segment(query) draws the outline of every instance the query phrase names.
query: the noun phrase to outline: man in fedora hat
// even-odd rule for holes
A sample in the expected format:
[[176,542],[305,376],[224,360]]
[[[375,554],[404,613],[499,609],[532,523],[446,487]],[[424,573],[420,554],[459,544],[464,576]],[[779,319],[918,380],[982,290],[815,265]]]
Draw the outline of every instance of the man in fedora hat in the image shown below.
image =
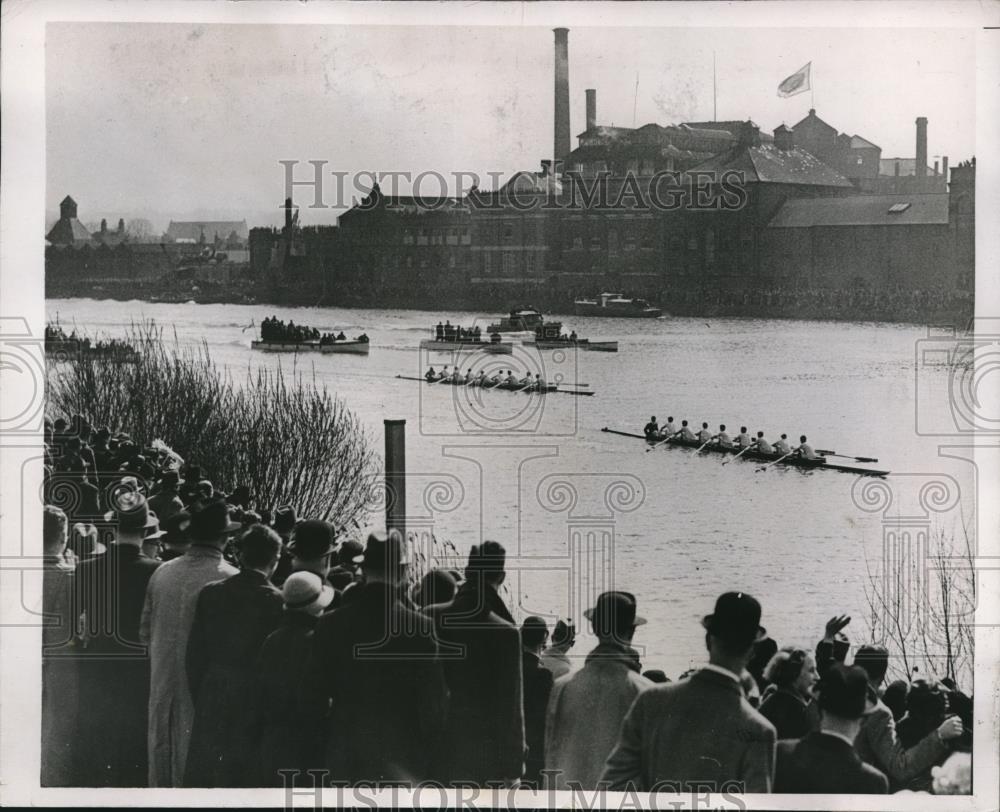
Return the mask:
[[199,594],[193,623],[187,646],[186,673],[195,709],[195,716],[184,776],[184,786],[211,787],[253,786],[256,758],[256,739],[255,722],[248,706],[256,686],[256,660],[263,642],[280,623],[283,603],[281,593],[268,581],[278,562],[281,540],[272,529],[256,523],[240,538],[237,545],[241,570],[227,579],[206,585]]
[[760,626],[761,606],[752,596],[741,592],[728,592],[718,598],[714,612],[702,619],[710,662],[683,681],[653,687],[641,693],[625,717],[618,742],[607,763],[602,779],[614,790],[663,791],[685,792],[707,787],[719,791],[768,793],[772,788],[776,736],[774,727],[748,703],[739,680],[751,655],[754,643],[767,632]]
[[865,716],[873,711],[878,701],[877,695],[869,683],[863,668],[837,663],[830,667],[820,682],[818,690],[821,719],[820,730],[807,734],[804,738],[783,740],[778,743],[777,762],[774,791],[779,793],[866,794],[888,794],[888,781],[884,774],[860,759],[853,745]]
[[[321,520],[305,520],[297,522],[292,532],[291,541],[285,549],[289,557],[289,572],[312,572],[320,576],[326,583],[330,583],[329,575],[332,556],[334,552],[335,531],[333,525]],[[331,606],[336,607],[339,603],[337,597]]]
[[332,775],[351,784],[362,782],[401,782],[412,785],[436,778],[436,756],[447,716],[447,690],[431,619],[407,607],[402,600],[412,553],[408,542],[395,530],[387,534],[375,532],[368,537],[363,565],[365,582],[354,587],[356,594],[351,602],[321,618],[314,634],[313,680],[330,702],[325,767]]
[[337,565],[330,570],[328,581],[336,588],[342,591],[358,579],[361,564],[364,558],[364,545],[354,539],[344,539],[337,551]]
[[600,594],[594,607],[585,611],[584,615],[590,622],[599,643],[588,656],[581,671],[556,680],[548,707],[546,733],[546,768],[555,771],[553,789],[567,790],[571,781],[586,790],[596,790],[606,761],[617,741],[622,721],[636,697],[653,684],[639,674],[639,660],[631,644],[636,627],[646,623],[645,619],[638,615],[635,597],[629,592],[613,591]]
[[186,651],[200,590],[207,584],[236,574],[238,570],[223,559],[223,550],[231,534],[241,529],[241,524],[231,521],[225,501],[215,500],[192,506],[190,525],[187,531],[192,543],[186,554],[160,566],[151,578],[147,589],[140,633],[142,641],[150,647],[151,673],[149,716],[149,782],[151,787],[178,787],[183,785],[183,778],[194,715],[194,708],[186,673]]
[[161,475],[158,491],[149,498],[150,509],[156,513],[161,523],[174,514],[184,510],[184,504],[179,495],[179,485],[180,481],[178,473],[173,470],[168,470]]
[[161,540],[160,561],[166,562],[184,555],[191,546],[191,540],[186,532],[190,525],[191,515],[188,511],[182,510],[174,514],[160,524],[165,534]]
[[147,741],[150,664],[148,651],[141,641],[139,630],[148,584],[160,563],[144,553],[143,549],[151,532],[157,532],[157,522],[141,492],[119,493],[105,519],[114,525],[115,535],[104,556],[83,561],[77,569],[77,606],[80,612],[84,655],[79,662],[81,701],[81,740],[90,743],[81,749],[82,762],[81,777],[86,786],[141,787],[147,784],[148,764],[146,746]]
[[257,704],[254,710],[258,729],[258,748],[256,776],[261,786],[283,786],[283,779],[278,771],[284,769],[320,769],[325,745],[326,702],[308,676],[314,631],[320,617],[335,597],[335,590],[316,573],[300,570],[289,575],[282,587],[284,611],[280,626],[265,639],[257,658],[256,669],[258,680]]
[[482,786],[491,781],[511,785],[521,777],[524,767],[525,746],[521,646],[519,631],[497,590],[505,579],[505,548],[497,542],[488,540],[472,548],[466,569],[466,579],[450,603],[429,606],[424,611],[435,620],[438,637],[442,641],[446,676],[451,695],[451,709],[443,756],[444,780],[454,784],[471,782]]

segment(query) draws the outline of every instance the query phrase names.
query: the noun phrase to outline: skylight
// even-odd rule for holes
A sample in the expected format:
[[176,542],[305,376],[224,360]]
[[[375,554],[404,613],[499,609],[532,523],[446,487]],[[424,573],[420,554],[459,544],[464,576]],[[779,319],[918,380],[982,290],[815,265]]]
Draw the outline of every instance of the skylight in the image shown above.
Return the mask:
[[907,210],[912,204],[908,202],[902,202],[900,203],[895,203],[888,209],[888,213],[901,213]]

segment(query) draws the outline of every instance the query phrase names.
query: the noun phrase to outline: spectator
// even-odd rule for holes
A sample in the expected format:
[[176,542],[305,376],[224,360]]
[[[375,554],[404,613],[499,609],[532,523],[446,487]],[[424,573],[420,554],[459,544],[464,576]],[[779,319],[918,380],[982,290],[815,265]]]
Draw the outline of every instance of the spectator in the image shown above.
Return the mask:
[[575,645],[576,632],[574,623],[572,619],[565,620],[559,619],[552,634],[551,643],[542,653],[541,658],[542,665],[552,672],[554,678],[558,678],[568,673],[571,669],[571,664],[568,655],[569,650]]
[[[962,735],[962,722],[955,717],[944,720],[938,728],[907,750],[899,740],[892,713],[880,699],[872,712],[864,717],[855,745],[859,755],[865,762],[875,767],[886,775],[892,789],[901,788],[932,766],[941,762],[949,751],[949,741]],[[860,667],[867,673],[870,685],[876,692],[884,679],[888,664],[888,651],[882,646],[861,646],[855,657],[854,664]]]
[[451,693],[451,704],[442,757],[443,776],[446,782],[468,782],[483,786],[490,780],[512,786],[522,775],[525,748],[520,635],[511,615],[497,591],[505,579],[505,549],[496,541],[485,541],[482,545],[472,546],[466,570],[466,580],[459,588],[452,603],[429,606],[426,611],[434,620],[443,648],[446,679]]
[[636,627],[647,622],[636,614],[636,600],[630,593],[615,591],[601,593],[594,608],[585,612],[599,643],[587,656],[584,666],[574,674],[564,675],[555,682],[548,707],[545,738],[546,748],[546,769],[555,771],[553,789],[569,790],[571,782],[587,791],[596,789],[607,759],[616,744],[620,728],[627,711],[641,691],[651,687],[652,683],[640,675],[638,665],[631,646]]
[[335,778],[354,784],[361,782],[402,782],[411,785],[436,777],[436,754],[448,714],[447,691],[431,620],[405,606],[401,601],[411,554],[409,545],[396,531],[368,536],[363,567],[366,582],[355,587],[357,594],[352,602],[320,618],[314,637],[312,680],[330,704],[325,767]]
[[546,710],[553,684],[553,674],[541,665],[540,654],[548,638],[548,629],[543,617],[529,616],[521,626],[523,699],[525,734],[527,749],[523,784],[532,789],[540,788],[541,771],[545,765],[545,748],[544,741]]
[[[339,590],[345,590],[349,586],[357,581],[359,577],[359,569],[364,557],[364,546],[359,542],[353,539],[346,539],[341,544],[337,552],[337,566],[330,570],[329,580],[332,585]],[[423,605],[430,605],[428,602]]]
[[194,715],[194,707],[188,684],[186,668],[186,653],[200,589],[207,584],[237,574],[237,569],[223,560],[222,551],[230,534],[239,530],[241,525],[231,521],[224,502],[218,500],[196,506],[187,532],[193,543],[185,555],[161,566],[149,580],[139,638],[150,647],[151,663],[149,738],[150,787],[178,787],[183,785],[183,778]]
[[239,541],[239,558],[243,569],[227,579],[205,586],[198,595],[194,619],[187,647],[186,669],[195,715],[184,779],[185,786],[212,787],[253,786],[252,768],[256,766],[256,744],[253,713],[248,712],[247,704],[257,684],[254,668],[262,643],[280,622],[282,614],[282,595],[269,581],[277,564],[282,541],[271,529],[259,524],[251,527]]
[[670,787],[673,792],[695,790],[700,785],[739,787],[742,792],[771,792],[776,735],[773,726],[746,702],[739,679],[752,653],[753,643],[767,633],[760,625],[761,605],[749,594],[730,592],[719,597],[714,612],[703,619],[710,663],[682,682],[654,687],[640,693],[624,719],[618,743],[609,758],[603,776],[613,790],[635,787],[638,792]]
[[297,523],[296,511],[290,506],[284,505],[276,508],[272,528],[282,538],[282,550],[278,567],[271,581],[279,588],[292,571],[291,560],[291,554],[288,550],[292,533]]
[[821,678],[829,667],[835,663],[844,663],[850,648],[850,641],[842,631],[852,621],[850,616],[842,615],[833,617],[827,622],[823,639],[817,644],[815,658],[818,673]]
[[[903,748],[910,749],[941,726],[948,716],[948,696],[939,683],[918,678],[912,684],[908,693],[906,714],[896,727],[900,744]],[[915,791],[923,791],[930,792],[932,788],[932,767],[929,767],[906,782],[906,788]],[[937,764],[931,766],[937,766],[944,762],[943,756]]]
[[77,609],[81,614],[81,639],[86,649],[78,664],[80,680],[80,740],[89,744],[80,748],[82,781],[85,786],[142,787],[147,785],[148,773],[147,744],[150,666],[148,653],[140,639],[139,630],[148,583],[160,564],[142,552],[149,531],[157,525],[142,494],[126,492],[120,494],[106,520],[116,522],[116,534],[105,555],[84,561],[77,569]]
[[811,654],[802,648],[786,647],[777,652],[768,664],[763,674],[764,680],[776,687],[759,706],[760,713],[774,725],[778,739],[799,739],[815,728],[818,721],[812,703],[813,698],[812,691],[818,680],[815,662]]
[[899,679],[894,681],[888,685],[882,693],[882,702],[892,711],[893,720],[898,723],[906,713],[906,708],[907,698],[910,688],[909,683],[905,680]]
[[159,488],[155,494],[149,498],[149,507],[157,516],[161,523],[164,522],[176,513],[181,512],[185,507],[179,495],[179,477],[176,471],[171,470],[164,472],[161,476]]
[[[330,583],[330,559],[334,550],[334,529],[332,525],[320,520],[302,520],[297,523],[292,533],[292,539],[287,548],[291,572],[307,571],[319,575],[326,583]],[[338,595],[330,608],[338,606]]]
[[769,685],[764,675],[764,670],[778,650],[778,644],[769,636],[755,642],[750,661],[747,668],[756,681],[760,692],[766,697],[765,692]]
[[185,506],[189,506],[200,498],[198,486],[202,478],[201,466],[188,464],[186,468],[184,478],[179,489],[180,496]]
[[314,632],[319,617],[332,601],[336,592],[316,574],[306,571],[293,573],[285,580],[282,590],[284,612],[280,627],[270,634],[261,647],[256,666],[259,686],[256,711],[258,728],[255,737],[259,742],[257,776],[262,786],[283,786],[280,769],[296,769],[303,771],[321,766],[325,739],[326,702],[308,677]]
[[184,555],[191,547],[191,540],[187,533],[191,520],[191,515],[186,509],[174,514],[161,525],[166,534],[161,538],[160,560],[166,562]]
[[457,583],[449,571],[439,568],[435,568],[428,571],[414,587],[412,591],[412,601],[417,608],[422,609],[431,605],[451,602],[457,591]]
[[78,738],[78,683],[75,638],[75,614],[73,603],[75,568],[65,557],[68,535],[68,516],[58,507],[45,505],[43,517],[43,586],[42,609],[44,620],[42,631],[42,678],[41,767],[40,786],[72,786],[77,783],[74,751]]
[[775,792],[803,794],[887,794],[889,782],[881,772],[861,760],[852,745],[858,733],[862,718],[873,711],[878,700],[875,691],[868,683],[865,672],[859,667],[837,663],[829,667],[819,686],[819,704],[821,711],[820,730],[797,740],[785,740],[778,743]]

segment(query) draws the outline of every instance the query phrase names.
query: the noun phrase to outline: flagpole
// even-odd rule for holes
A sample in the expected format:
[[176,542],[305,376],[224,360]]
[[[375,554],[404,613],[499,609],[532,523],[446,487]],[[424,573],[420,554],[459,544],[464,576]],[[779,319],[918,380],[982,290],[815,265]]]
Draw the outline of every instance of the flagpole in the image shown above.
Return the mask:
[[810,65],[810,82],[811,104],[811,109],[815,109],[814,88],[814,82],[813,80],[811,62]]
[[716,70],[716,53],[713,49],[713,122],[717,121],[717,93]]

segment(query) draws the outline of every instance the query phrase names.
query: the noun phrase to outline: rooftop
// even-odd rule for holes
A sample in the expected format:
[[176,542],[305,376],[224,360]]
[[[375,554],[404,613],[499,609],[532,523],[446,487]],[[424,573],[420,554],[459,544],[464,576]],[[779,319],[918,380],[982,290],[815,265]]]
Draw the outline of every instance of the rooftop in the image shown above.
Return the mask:
[[787,201],[769,224],[769,228],[808,228],[816,226],[858,226],[945,225],[949,222],[948,213],[949,196],[945,194],[914,194],[910,195],[865,195],[831,198],[797,199]]

